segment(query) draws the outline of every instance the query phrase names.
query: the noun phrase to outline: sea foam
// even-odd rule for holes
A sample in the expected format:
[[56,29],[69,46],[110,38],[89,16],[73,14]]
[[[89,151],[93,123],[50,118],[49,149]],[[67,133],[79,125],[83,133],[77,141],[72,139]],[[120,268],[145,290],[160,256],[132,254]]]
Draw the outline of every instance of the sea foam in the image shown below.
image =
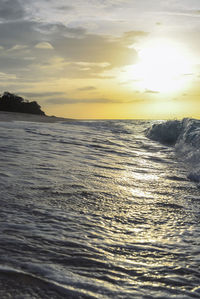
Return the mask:
[[153,140],[158,141],[164,144],[169,145],[174,145],[177,155],[181,157],[185,162],[189,169],[188,178],[193,181],[200,182],[200,120],[187,118],[185,118],[181,121],[177,120],[170,120],[165,122],[159,123],[154,123],[151,128],[146,131],[147,137]]

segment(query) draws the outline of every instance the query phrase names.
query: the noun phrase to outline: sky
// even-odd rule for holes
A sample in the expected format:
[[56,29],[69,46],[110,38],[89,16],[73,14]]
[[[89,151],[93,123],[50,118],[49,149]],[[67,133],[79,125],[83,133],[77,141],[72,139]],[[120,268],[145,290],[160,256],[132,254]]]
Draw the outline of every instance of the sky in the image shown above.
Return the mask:
[[164,119],[190,117],[200,118],[200,0],[83,0],[53,0],[0,0],[0,92],[8,91],[19,95],[29,100],[36,100],[47,114],[72,118],[91,119]]

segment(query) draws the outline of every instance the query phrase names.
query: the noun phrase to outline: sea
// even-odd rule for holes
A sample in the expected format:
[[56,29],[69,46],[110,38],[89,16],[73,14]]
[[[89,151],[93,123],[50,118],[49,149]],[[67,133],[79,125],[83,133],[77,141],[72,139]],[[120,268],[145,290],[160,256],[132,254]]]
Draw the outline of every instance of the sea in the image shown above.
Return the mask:
[[101,299],[149,298],[200,298],[200,120],[189,119],[167,121],[119,120],[78,120],[47,123],[17,121],[9,122],[0,122],[0,299],[95,298]]

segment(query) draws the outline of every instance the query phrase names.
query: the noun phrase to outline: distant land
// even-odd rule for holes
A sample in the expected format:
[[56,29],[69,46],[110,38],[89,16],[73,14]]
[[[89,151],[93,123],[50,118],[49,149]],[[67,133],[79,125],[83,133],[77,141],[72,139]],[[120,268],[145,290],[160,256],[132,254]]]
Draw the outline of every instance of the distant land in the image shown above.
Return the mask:
[[40,105],[35,101],[29,102],[31,101],[26,100],[19,96],[8,92],[4,92],[2,96],[0,96],[0,121],[11,121],[16,120],[21,121],[42,122],[49,122],[66,121],[71,119],[52,116],[47,116],[43,110],[42,112]]
[[45,114],[41,109],[40,105],[35,101],[30,102],[17,95],[8,92],[4,92],[2,96],[0,98],[0,111],[17,112],[23,113],[27,113],[41,115],[45,115]]

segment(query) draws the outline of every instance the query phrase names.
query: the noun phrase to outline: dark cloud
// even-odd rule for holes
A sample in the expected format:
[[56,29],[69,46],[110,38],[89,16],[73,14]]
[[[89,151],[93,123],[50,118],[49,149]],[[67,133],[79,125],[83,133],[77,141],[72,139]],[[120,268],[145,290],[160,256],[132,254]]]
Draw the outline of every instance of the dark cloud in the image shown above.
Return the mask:
[[38,23],[37,29],[42,33],[48,37],[48,36],[52,38],[53,39],[57,38],[74,37],[80,37],[86,34],[86,29],[82,27],[79,27],[79,26],[75,28],[73,27],[68,27],[60,23],[51,24],[47,23]]
[[1,39],[0,41],[1,45],[5,47],[5,48],[9,48],[17,44],[22,44],[33,45],[38,42],[43,41],[44,36],[38,31],[38,23],[30,21],[23,20],[21,21],[16,21],[8,23],[1,23],[0,26],[0,33]]
[[89,91],[96,90],[96,87],[92,86],[88,86],[80,88],[76,89],[79,91]]
[[56,8],[57,10],[66,11],[70,11],[74,9],[74,7],[72,6],[66,5],[62,5],[64,6],[57,6]]
[[85,35],[85,29],[80,27],[75,28],[67,27],[61,24],[50,24],[33,21],[25,20],[16,21],[0,23],[0,37],[1,35],[0,45],[8,48],[14,45],[19,44],[26,44],[32,46],[40,42],[50,42],[51,44],[51,39],[54,40],[57,38],[60,39],[64,39],[68,37],[78,38]]
[[[137,52],[132,46],[135,39],[143,36],[147,33],[139,31],[133,31],[127,32],[120,37],[109,36],[97,34],[88,34],[84,28],[80,27],[74,28],[68,27],[62,24],[48,24],[35,21],[19,20],[10,22],[0,23],[0,37],[1,35],[0,46],[4,46],[4,52],[1,56],[0,66],[3,70],[7,69],[15,71],[18,71],[18,75],[23,74],[26,78],[38,80],[42,77],[49,77],[90,78],[107,78],[102,76],[103,72],[110,69],[123,66],[137,62]],[[60,66],[56,69],[55,59],[60,59]]]
[[13,71],[15,72],[19,70],[19,72],[20,72],[26,68],[31,64],[31,62],[27,60],[24,60],[23,57],[12,57],[12,55],[7,56],[1,57],[0,62],[0,67],[1,71]]
[[122,103],[119,101],[103,98],[89,99],[82,99],[64,98],[57,99],[59,98],[55,99],[49,99],[45,101],[45,103],[50,104],[56,105],[73,104],[98,104],[96,103],[106,104],[111,103],[109,104],[116,103]]
[[20,95],[32,98],[51,97],[64,95],[64,93],[62,92],[38,92],[34,93],[28,92],[19,92]]
[[18,0],[1,0],[0,7],[0,19],[6,20],[13,20],[20,19],[24,17],[25,13],[24,9],[21,4]]

